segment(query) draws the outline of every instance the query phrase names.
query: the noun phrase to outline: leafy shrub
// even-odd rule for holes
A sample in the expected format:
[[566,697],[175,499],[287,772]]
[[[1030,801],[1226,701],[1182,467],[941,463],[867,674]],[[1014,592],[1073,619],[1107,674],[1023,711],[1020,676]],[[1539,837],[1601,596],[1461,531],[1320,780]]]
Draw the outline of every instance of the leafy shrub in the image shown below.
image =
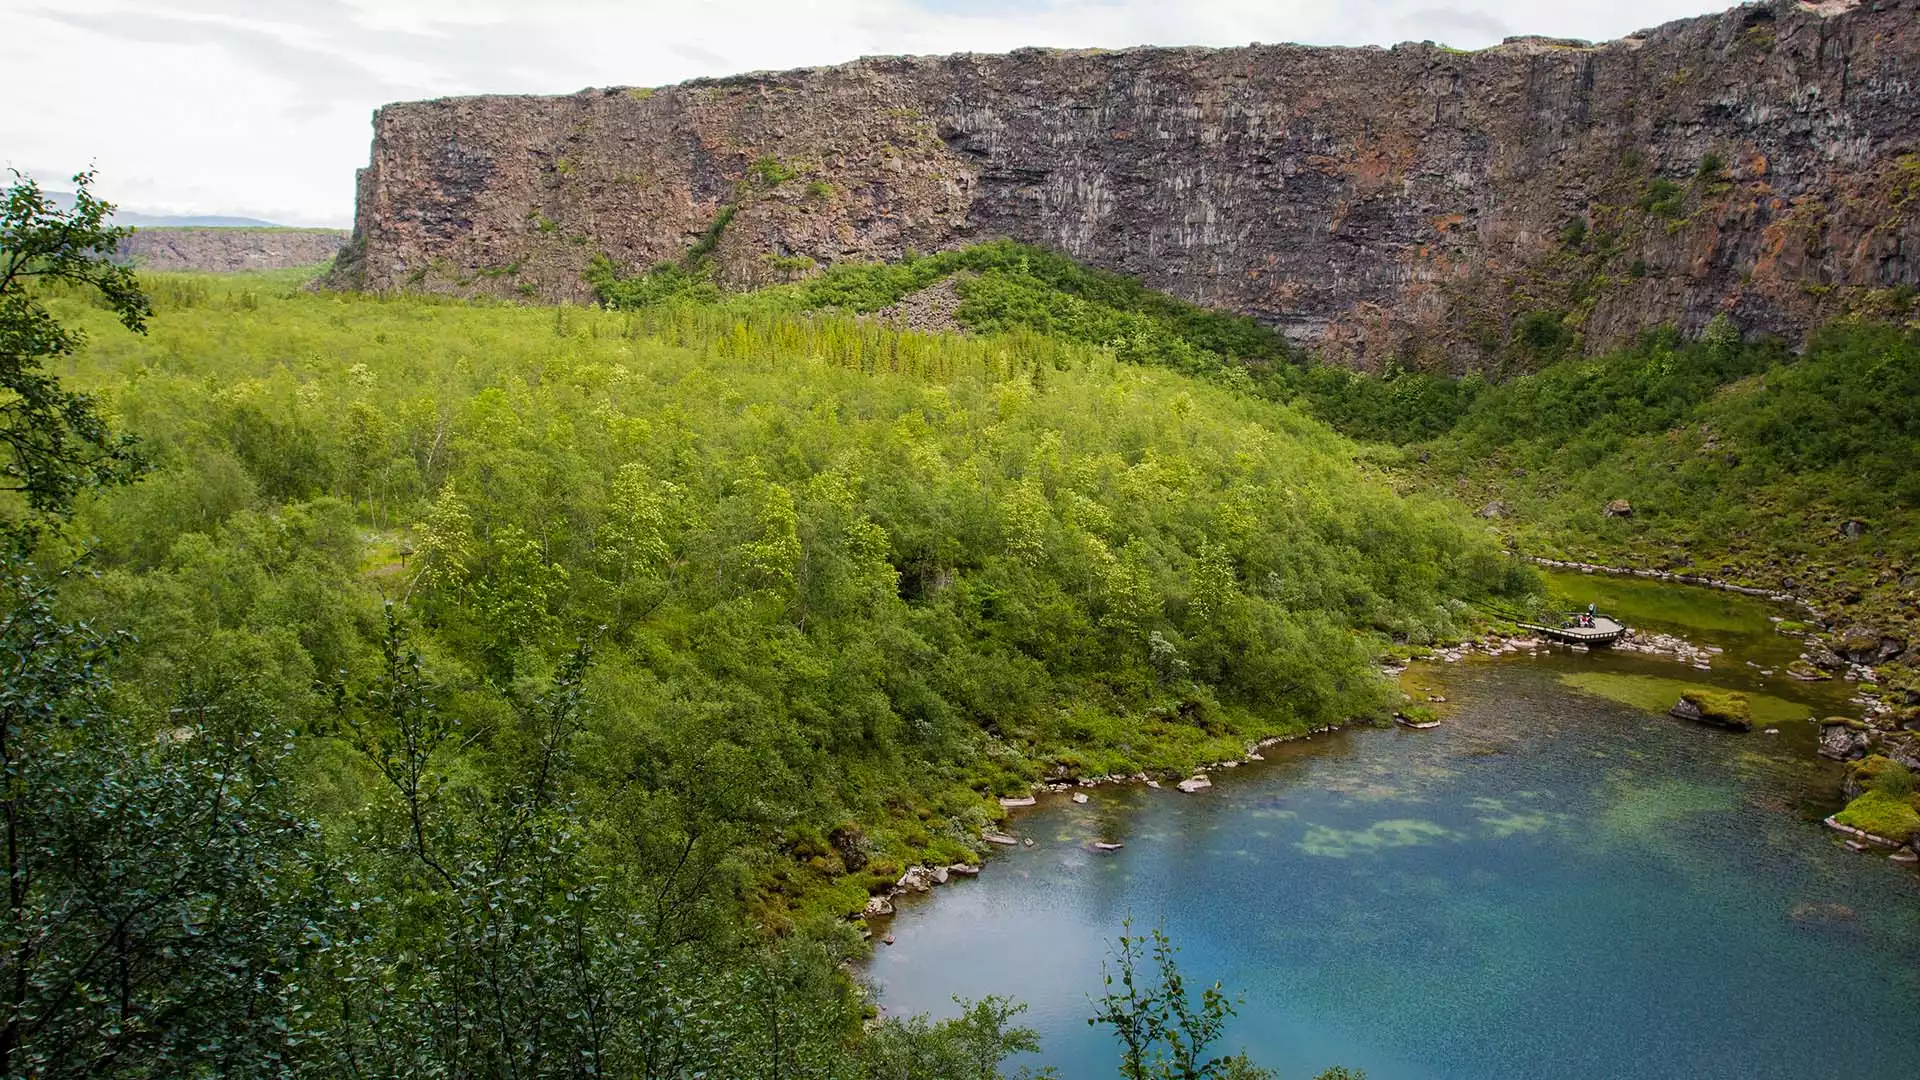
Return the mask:
[[1673,219],[1683,217],[1686,209],[1687,191],[1683,186],[1671,180],[1662,177],[1651,180],[1640,204],[1642,209],[1658,217]]
[[755,161],[748,167],[747,174],[750,180],[758,186],[768,188],[777,186],[793,178],[796,174],[795,170],[771,157],[763,157]]

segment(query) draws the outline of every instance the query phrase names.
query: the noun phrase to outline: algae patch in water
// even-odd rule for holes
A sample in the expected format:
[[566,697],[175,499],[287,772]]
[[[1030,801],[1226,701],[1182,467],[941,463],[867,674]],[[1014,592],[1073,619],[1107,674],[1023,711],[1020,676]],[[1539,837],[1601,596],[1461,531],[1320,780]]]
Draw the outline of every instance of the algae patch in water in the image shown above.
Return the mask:
[[1645,785],[1624,781],[1616,785],[1616,796],[1600,817],[1603,831],[1618,838],[1648,841],[1660,839],[1671,824],[1698,814],[1727,811],[1736,808],[1738,801],[1730,791],[1723,788],[1676,779],[1668,779]]
[[1707,588],[1613,576],[1563,571],[1542,571],[1551,593],[1567,607],[1583,607],[1590,602],[1632,624],[1647,622],[1711,633],[1753,636],[1771,633],[1769,618],[1777,609],[1770,601]]
[[[1558,680],[1569,688],[1655,713],[1665,713],[1685,694],[1699,694],[1703,684],[1687,680],[1654,676],[1605,672],[1577,672],[1560,675]],[[1755,722],[1760,725],[1774,725],[1807,719],[1809,712],[1808,707],[1769,694],[1747,691],[1746,695]]]
[[1462,839],[1462,835],[1435,822],[1416,819],[1394,819],[1377,822],[1360,830],[1345,830],[1325,825],[1313,825],[1296,847],[1307,854],[1342,859],[1388,849],[1421,846]]

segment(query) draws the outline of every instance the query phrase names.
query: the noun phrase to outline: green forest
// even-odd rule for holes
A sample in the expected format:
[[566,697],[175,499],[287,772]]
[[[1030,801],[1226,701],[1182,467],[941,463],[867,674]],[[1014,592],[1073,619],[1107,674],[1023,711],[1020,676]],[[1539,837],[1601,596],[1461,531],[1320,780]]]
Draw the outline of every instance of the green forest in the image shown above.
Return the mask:
[[[865,948],[852,917],[911,866],[979,863],[999,802],[1045,779],[1186,772],[1270,736],[1385,715],[1399,698],[1377,670],[1381,654],[1472,632],[1478,603],[1524,600],[1536,578],[1451,501],[1397,493],[1356,465],[1359,447],[1224,364],[1259,333],[1131,288],[1086,301],[1056,287],[1027,293],[1133,319],[1142,354],[1104,342],[1092,322],[1011,315],[967,337],[890,330],[800,289],[736,298],[682,291],[602,310],[312,292],[304,276],[140,276],[104,260],[118,234],[84,184],[71,211],[18,183],[5,207],[6,601],[0,626],[10,877],[3,1071],[35,1076],[991,1077],[1033,1040],[1004,998],[969,1003],[959,1020],[873,1019],[846,967]],[[1128,1077],[1256,1076],[1251,1062],[1207,1053],[1232,1002],[1215,991],[1189,1001],[1168,943],[1121,942],[1114,959],[1129,975],[1097,1005],[1120,1039]]]
[[[1481,512],[1515,548],[1531,555],[1687,571],[1804,595],[1839,618],[1895,632],[1912,622],[1914,580],[1901,569],[1920,563],[1920,476],[1910,465],[1920,458],[1920,303],[1911,290],[1886,289],[1869,315],[1824,326],[1801,347],[1742,331],[1723,313],[1692,339],[1665,327],[1622,348],[1585,354],[1568,327],[1554,326],[1555,350],[1533,350],[1522,337],[1505,367],[1526,373],[1500,379],[1409,370],[1390,361],[1375,375],[1324,364],[1249,319],[1199,309],[1053,253],[1003,241],[884,266],[835,266],[803,284],[765,291],[757,301],[795,310],[873,312],[939,280],[956,281],[956,322],[975,333],[1030,332],[1105,349],[1124,362],[1169,369],[1303,412],[1357,441],[1364,470],[1402,492],[1434,494]],[[655,274],[628,281],[600,274],[600,295],[612,306],[644,309],[659,298],[635,287]],[[669,280],[703,282],[698,265],[673,268]],[[1632,507],[1626,516],[1604,512],[1618,498]],[[1894,678],[1920,684],[1896,664]]]
[[[631,278],[597,266],[598,308],[315,291],[309,273],[138,276],[106,259],[120,233],[86,189],[63,211],[23,181],[8,191],[0,258],[4,721],[9,882],[0,1074],[30,1076],[994,1078],[1036,1046],[1010,998],[964,1002],[957,1020],[877,1016],[851,973],[867,946],[856,915],[913,867],[979,864],[1006,797],[1042,782],[1137,774],[1174,779],[1268,737],[1387,717],[1401,700],[1380,659],[1479,633],[1489,614],[1539,606],[1539,579],[1507,551],[1697,569],[1801,589],[1892,626],[1914,557],[1920,342],[1910,327],[1865,323],[1830,326],[1798,354],[1716,322],[1695,342],[1669,332],[1502,381],[1325,367],[1250,320],[1205,311],[1036,248],[998,242],[736,295],[718,290],[699,253]],[[1090,1019],[1114,1030],[1127,1078],[1260,1077],[1260,1067],[1214,1045],[1233,1002],[1219,987],[1188,993],[1171,944],[1156,934],[1115,943],[1116,982],[1088,989]],[[871,314],[951,279],[963,334],[901,330]]]

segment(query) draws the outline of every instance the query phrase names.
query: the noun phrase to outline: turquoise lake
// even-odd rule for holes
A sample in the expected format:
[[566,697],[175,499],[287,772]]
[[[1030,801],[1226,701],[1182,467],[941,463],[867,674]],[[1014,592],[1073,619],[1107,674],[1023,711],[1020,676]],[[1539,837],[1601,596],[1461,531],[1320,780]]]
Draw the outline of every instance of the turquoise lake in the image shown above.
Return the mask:
[[[1850,688],[1759,678],[1737,653],[1755,637],[1750,619],[1690,634],[1729,649],[1711,674],[1643,656],[1555,654],[1415,669],[1402,684],[1445,694],[1445,726],[1432,731],[1355,730],[1274,747],[1267,761],[1217,773],[1214,789],[1195,795],[1133,787],[1095,789],[1084,806],[1057,795],[1013,820],[1012,830],[1036,844],[994,856],[983,874],[903,904],[866,971],[888,1013],[952,1015],[951,998],[1009,994],[1027,1002],[1042,1054],[1068,1080],[1116,1075],[1110,1039],[1085,1023],[1110,944],[1130,916],[1136,933],[1160,926],[1175,939],[1191,983],[1221,981],[1244,1001],[1222,1049],[1244,1049],[1291,1080],[1336,1063],[1366,1070],[1370,1080],[1550,1080],[1556,1078],[1869,1080],[1920,1075],[1920,874],[1884,858],[1847,851],[1818,822],[1836,806],[1838,767],[1815,757],[1811,722],[1780,723],[1778,735],[1722,733],[1573,688],[1567,678],[1621,682],[1691,678],[1778,696],[1809,716],[1833,711]],[[1118,853],[1091,852],[1093,839],[1124,840]]]

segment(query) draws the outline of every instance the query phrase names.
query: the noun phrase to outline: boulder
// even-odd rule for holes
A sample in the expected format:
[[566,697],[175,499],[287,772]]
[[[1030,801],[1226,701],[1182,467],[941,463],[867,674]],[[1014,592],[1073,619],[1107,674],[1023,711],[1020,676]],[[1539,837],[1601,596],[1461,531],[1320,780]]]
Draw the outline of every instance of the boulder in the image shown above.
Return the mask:
[[987,843],[1002,846],[1018,846],[1019,842],[1017,838],[1003,833],[993,832],[985,832],[981,838]]
[[1848,520],[1840,526],[1839,531],[1842,536],[1848,539],[1857,539],[1865,535],[1869,530],[1868,524],[1857,518]]
[[1606,504],[1603,513],[1606,518],[1630,518],[1633,514],[1633,507],[1627,499],[1613,499]]
[[1029,795],[1014,797],[1001,797],[998,801],[1000,806],[1004,808],[1016,808],[1032,806],[1036,804],[1036,798]]
[[935,884],[934,872],[926,866],[914,866],[905,871],[896,883],[897,888],[915,892],[928,892]]
[[1753,725],[1750,704],[1745,694],[1705,690],[1686,690],[1670,712],[1672,716],[1743,732],[1752,730]]
[[1084,804],[1089,802],[1089,796],[1083,792],[1075,792],[1071,797],[1072,801],[1077,804]]
[[1819,741],[1819,755],[1842,761],[1865,757],[1871,742],[1868,732],[1854,730],[1844,725],[1832,725],[1823,728]]
[[1904,640],[1870,627],[1855,626],[1847,629],[1837,636],[1834,652],[1851,663],[1866,665],[1884,662],[1897,657],[1905,651],[1906,645]]
[[1182,781],[1176,785],[1179,790],[1186,793],[1193,793],[1210,788],[1212,785],[1210,779],[1204,775],[1197,775]]
[[863,917],[870,918],[892,915],[896,909],[888,896],[874,896],[868,900],[863,913]]
[[1827,671],[1835,671],[1844,669],[1847,663],[1844,659],[1823,645],[1816,643],[1809,646],[1806,658],[1815,666]]
[[963,864],[953,864],[947,867],[949,874],[968,877],[977,877],[982,870],[978,865]]
[[1486,519],[1499,519],[1507,517],[1511,514],[1511,507],[1500,499],[1489,502],[1477,512],[1477,516]]

